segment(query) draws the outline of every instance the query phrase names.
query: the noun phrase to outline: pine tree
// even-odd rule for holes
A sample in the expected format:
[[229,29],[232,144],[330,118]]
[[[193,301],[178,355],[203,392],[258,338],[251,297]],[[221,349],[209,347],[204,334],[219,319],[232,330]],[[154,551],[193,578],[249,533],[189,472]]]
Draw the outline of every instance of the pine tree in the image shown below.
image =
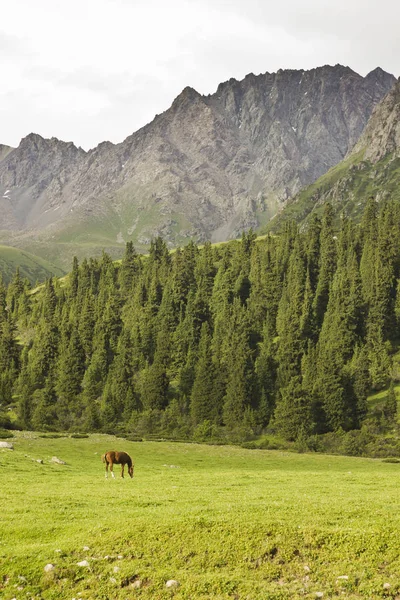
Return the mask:
[[118,279],[122,298],[127,299],[133,293],[135,282],[136,284],[141,270],[141,262],[131,240],[126,243],[125,253],[122,260],[118,275]]
[[394,386],[393,380],[391,380],[389,389],[385,403],[383,411],[386,418],[389,422],[395,423],[396,421],[398,411],[397,398]]
[[258,400],[253,360],[253,352],[250,346],[250,329],[245,308],[242,306],[241,299],[236,298],[231,309],[230,321],[222,349],[222,354],[221,358],[224,362],[226,373],[226,392],[223,401],[223,422],[230,428],[234,428],[242,424],[244,414],[248,408],[255,409],[258,404]]
[[285,439],[290,440],[296,440],[300,433],[308,435],[312,430],[313,424],[311,420],[312,416],[310,400],[307,396],[301,384],[301,376],[293,376],[289,382],[281,391],[281,397],[276,407],[274,415],[274,425]]
[[82,413],[82,407],[80,406],[78,398],[82,390],[82,381],[84,373],[85,355],[76,329],[74,329],[68,342],[62,347],[57,367],[56,382],[56,390],[58,398],[59,416],[62,426],[68,428],[74,423],[74,418]]
[[76,256],[74,256],[73,261],[72,270],[69,276],[69,292],[70,296],[74,299],[76,299],[78,293],[79,283],[79,265],[78,260]]
[[305,259],[300,238],[297,238],[289,262],[289,268],[285,285],[280,302],[277,318],[277,326],[279,338],[279,344],[277,358],[279,363],[278,372],[278,383],[281,388],[285,387],[290,382],[291,378],[300,374],[301,366],[301,357],[304,350],[304,342],[300,325],[303,313],[305,286],[306,280]]
[[326,204],[322,221],[320,239],[320,250],[319,273],[318,281],[314,301],[314,306],[316,323],[318,328],[321,326],[326,308],[327,308],[329,297],[329,290],[336,268],[336,248],[334,231],[333,226],[333,210],[331,204]]
[[190,409],[193,420],[196,425],[206,420],[213,422],[217,422],[220,412],[220,408],[216,402],[214,384],[215,386],[215,367],[212,359],[211,342],[211,338],[208,323],[203,323],[201,330],[201,334],[198,355],[195,371],[195,376],[191,396]]
[[157,345],[153,363],[142,371],[141,375],[140,396],[142,404],[145,409],[162,409],[166,407],[168,403],[168,397],[169,379],[167,373],[167,369],[170,350],[170,339],[168,331],[162,330],[158,333],[157,341]]
[[33,399],[35,406],[32,416],[32,424],[35,430],[50,430],[56,428],[58,419],[57,412],[57,396],[55,390],[54,375],[51,373],[46,380],[44,388],[37,389],[33,394]]

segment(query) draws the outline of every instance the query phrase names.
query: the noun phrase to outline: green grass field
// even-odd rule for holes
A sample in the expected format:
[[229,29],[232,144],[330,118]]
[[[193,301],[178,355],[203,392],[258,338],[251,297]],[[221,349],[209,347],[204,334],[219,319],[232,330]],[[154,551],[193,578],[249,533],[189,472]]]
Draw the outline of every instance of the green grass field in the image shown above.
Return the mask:
[[[236,447],[148,442],[129,442],[104,435],[93,435],[86,439],[62,438],[54,439],[17,431],[13,450],[0,450],[0,597],[5,600],[28,598],[65,599],[175,598],[180,599],[288,599],[321,597],[328,598],[394,598],[400,595],[400,465],[375,460],[312,454],[296,454],[273,451],[252,451]],[[101,454],[112,448],[128,450],[135,462],[135,478],[120,479],[120,467],[115,467],[116,479],[105,479]],[[181,585],[174,591],[165,588],[168,579],[177,579]],[[50,463],[53,455],[65,461],[65,465]],[[54,564],[54,570],[45,573],[44,566]],[[131,587],[135,580],[141,580],[141,588]],[[90,566],[77,566],[86,559]]]
[[14,276],[18,267],[22,278],[27,278],[32,285],[37,281],[43,281],[47,278],[55,276],[61,276],[65,273],[62,269],[38,256],[32,254],[23,250],[9,246],[0,245],[0,272],[5,283],[9,283]]

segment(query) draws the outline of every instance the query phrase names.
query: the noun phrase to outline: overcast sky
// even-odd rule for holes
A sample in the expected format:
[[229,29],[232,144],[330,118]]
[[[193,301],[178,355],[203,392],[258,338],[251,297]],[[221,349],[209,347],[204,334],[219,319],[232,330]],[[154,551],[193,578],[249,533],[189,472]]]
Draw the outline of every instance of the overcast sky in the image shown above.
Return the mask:
[[187,84],[203,94],[213,93],[219,83],[233,77],[240,80],[248,73],[274,72],[280,68],[307,69],[322,65],[342,63],[365,75],[378,65],[398,77],[400,73],[400,2],[395,0],[217,0],[13,0],[2,4],[0,28],[0,143],[17,146],[21,138],[32,132],[69,141],[88,149],[105,140],[118,143],[170,106],[174,99]]

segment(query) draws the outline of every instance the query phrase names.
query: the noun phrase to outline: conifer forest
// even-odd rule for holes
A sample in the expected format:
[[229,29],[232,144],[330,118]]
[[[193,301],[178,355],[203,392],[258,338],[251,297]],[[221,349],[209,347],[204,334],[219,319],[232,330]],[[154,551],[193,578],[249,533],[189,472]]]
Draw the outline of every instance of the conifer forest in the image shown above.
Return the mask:
[[34,289],[17,272],[9,285],[0,287],[0,426],[7,426],[7,407],[14,406],[19,427],[43,431],[121,432],[132,435],[161,434],[179,439],[212,440],[247,440],[270,429],[288,442],[332,432],[360,430],[368,413],[367,396],[376,391],[389,387],[385,410],[386,420],[396,419],[393,360],[400,343],[400,202],[377,203],[371,198],[358,225],[344,217],[337,221],[331,206],[326,204],[322,218],[315,216],[305,231],[290,221],[279,234],[257,238],[251,230],[236,242],[198,247],[192,242],[171,252],[161,238],[153,240],[148,256],[139,255],[129,241],[121,262],[114,262],[105,252],[100,259],[74,260],[69,277],[49,280]]

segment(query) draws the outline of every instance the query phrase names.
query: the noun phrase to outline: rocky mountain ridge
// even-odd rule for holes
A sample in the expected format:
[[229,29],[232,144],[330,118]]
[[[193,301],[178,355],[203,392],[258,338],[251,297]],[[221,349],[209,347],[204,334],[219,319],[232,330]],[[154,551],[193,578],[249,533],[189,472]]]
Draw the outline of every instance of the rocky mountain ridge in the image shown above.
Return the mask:
[[322,212],[324,203],[331,202],[337,216],[345,215],[357,221],[361,218],[366,201],[372,196],[378,202],[391,199],[400,201],[400,77],[396,84],[375,108],[360,139],[344,159],[319,179],[294,197],[266,228],[278,231],[283,222],[288,219],[294,219],[305,227],[313,214]]
[[0,227],[2,240],[43,254],[43,247],[63,242],[66,255],[80,244],[117,250],[130,238],[143,250],[155,235],[161,234],[172,245],[179,245],[189,239],[219,241],[240,235],[242,230],[263,225],[294,195],[343,159],[359,138],[375,106],[393,86],[395,78],[378,68],[364,78],[347,67],[336,65],[309,70],[280,70],[276,73],[246,76],[242,81],[230,80],[219,85],[215,94],[204,96],[188,87],[176,98],[169,109],[119,144],[103,143],[88,152],[54,138],[45,140],[36,134],[27,135],[16,149],[0,150]]

